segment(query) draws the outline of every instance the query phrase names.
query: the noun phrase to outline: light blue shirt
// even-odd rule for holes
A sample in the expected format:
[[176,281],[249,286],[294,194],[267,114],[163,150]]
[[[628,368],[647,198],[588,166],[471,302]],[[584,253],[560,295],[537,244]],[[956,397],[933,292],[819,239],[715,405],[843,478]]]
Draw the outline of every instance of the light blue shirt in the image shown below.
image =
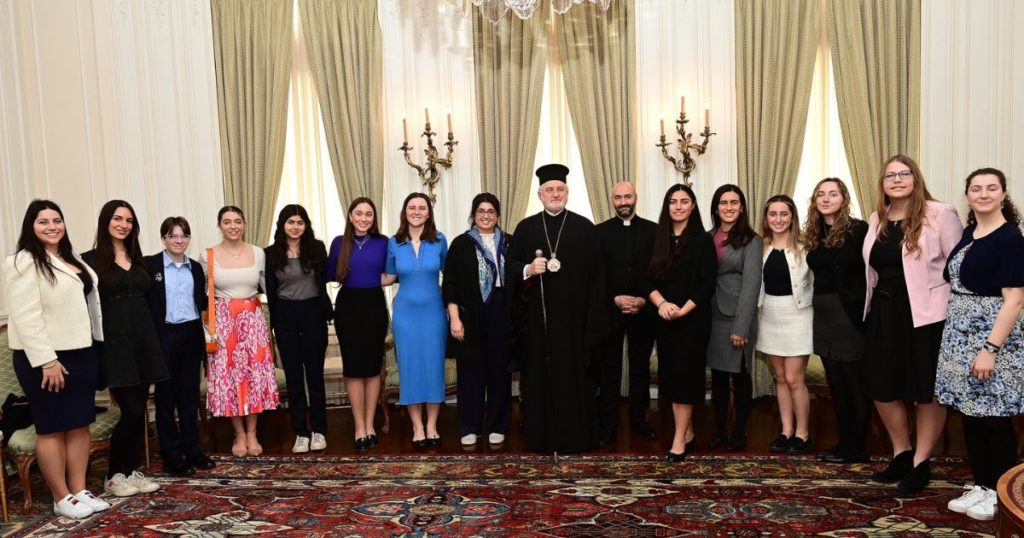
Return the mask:
[[179,265],[164,250],[163,254],[166,303],[166,309],[165,322],[171,324],[177,324],[199,319],[197,308],[194,298],[194,283],[189,259],[186,255],[184,262]]

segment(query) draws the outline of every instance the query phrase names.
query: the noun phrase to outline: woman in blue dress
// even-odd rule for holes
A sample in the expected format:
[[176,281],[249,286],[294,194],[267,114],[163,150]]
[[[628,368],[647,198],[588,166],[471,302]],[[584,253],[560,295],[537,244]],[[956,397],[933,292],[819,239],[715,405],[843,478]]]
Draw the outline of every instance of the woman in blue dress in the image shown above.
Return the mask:
[[997,503],[995,489],[999,477],[1017,463],[1017,442],[1012,418],[1024,412],[1024,322],[1020,313],[1024,303],[1024,238],[1021,234],[1019,214],[1006,192],[1007,182],[1002,171],[984,167],[972,173],[966,181],[966,198],[971,210],[963,237],[947,259],[946,278],[953,285],[937,368],[935,392],[938,402],[962,412],[965,439],[974,482],[962,496],[949,502],[948,509],[981,520],[993,520]]
[[[399,404],[407,406],[413,429],[413,444],[414,448],[439,447],[442,441],[437,431],[437,420],[440,408],[445,398],[444,367],[448,325],[440,288],[440,273],[446,261],[447,243],[445,236],[436,229],[431,202],[425,194],[416,192],[407,196],[403,205],[398,232],[389,240],[383,285],[399,282],[399,288],[393,303],[393,330],[399,373]],[[423,421],[423,408],[426,407],[426,422]]]

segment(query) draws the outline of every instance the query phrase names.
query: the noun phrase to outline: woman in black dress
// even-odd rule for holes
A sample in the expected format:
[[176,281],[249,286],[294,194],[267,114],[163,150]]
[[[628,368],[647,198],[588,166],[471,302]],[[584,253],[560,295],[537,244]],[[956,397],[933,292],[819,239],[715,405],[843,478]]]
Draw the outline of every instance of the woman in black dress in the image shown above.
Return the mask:
[[358,197],[352,201],[348,209],[344,235],[336,237],[331,244],[327,267],[327,279],[342,284],[335,299],[335,327],[343,362],[343,374],[355,424],[355,449],[361,452],[379,445],[374,426],[374,419],[381,386],[381,371],[389,319],[381,281],[386,261],[388,238],[379,232],[376,206],[370,198]]
[[510,320],[505,291],[505,257],[511,237],[498,227],[500,203],[492,193],[480,193],[473,199],[470,217],[471,229],[454,239],[449,249],[443,275],[442,295],[448,310],[450,325],[449,355],[457,359],[459,433],[462,445],[472,447],[483,432],[484,409],[486,400],[486,428],[489,444],[503,443],[508,425],[511,394],[511,376],[507,368]]
[[712,237],[705,230],[692,188],[678,183],[666,191],[659,219],[649,273],[643,284],[650,302],[657,310],[660,319],[656,328],[656,342],[659,365],[659,390],[671,401],[675,427],[674,438],[666,459],[672,462],[682,461],[686,456],[687,435],[692,431],[692,407],[704,400],[706,355],[711,327],[710,301],[714,293],[717,280],[717,257]]
[[120,497],[156,491],[160,486],[138,471],[138,454],[142,451],[145,414],[150,385],[169,377],[158,336],[145,298],[151,282],[138,241],[140,229],[134,210],[127,201],[111,200],[102,207],[98,219],[95,249],[82,255],[98,275],[105,339],[100,356],[101,385],[109,386],[111,397],[120,409],[121,416],[111,436],[109,460],[105,486],[107,492]]
[[818,459],[833,463],[867,462],[866,444],[871,404],[863,392],[862,365],[864,342],[862,317],[866,284],[864,262],[861,252],[867,231],[867,223],[851,216],[849,190],[839,178],[826,178],[818,182],[813,192],[804,229],[807,262],[814,273],[813,320],[813,351],[823,359],[838,431],[838,444],[818,454]]
[[292,448],[293,453],[325,450],[327,422],[324,365],[327,346],[327,324],[332,315],[331,303],[327,294],[324,275],[327,258],[327,251],[322,241],[316,239],[306,210],[302,205],[288,204],[279,212],[273,243],[265,249],[265,283],[270,312],[270,321],[280,352],[286,378],[291,422],[296,439]]

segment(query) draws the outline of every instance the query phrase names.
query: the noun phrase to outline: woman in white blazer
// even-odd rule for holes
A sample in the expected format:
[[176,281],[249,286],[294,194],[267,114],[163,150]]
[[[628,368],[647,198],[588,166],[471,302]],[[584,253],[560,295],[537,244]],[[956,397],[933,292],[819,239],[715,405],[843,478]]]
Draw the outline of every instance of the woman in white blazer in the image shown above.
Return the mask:
[[767,355],[774,372],[782,427],[781,434],[769,445],[769,451],[793,454],[804,454],[810,451],[813,445],[809,432],[810,401],[805,376],[809,356],[813,349],[813,275],[807,263],[799,229],[798,211],[792,199],[785,195],[775,195],[766,203],[762,217],[762,234],[764,246],[762,280],[759,302],[759,316],[757,350]]
[[67,235],[61,209],[49,200],[34,200],[26,211],[16,253],[6,258],[3,269],[9,316],[9,337],[15,372],[28,400],[38,436],[36,450],[39,467],[53,495],[55,514],[81,519],[111,506],[94,496],[86,487],[90,437],[89,426],[95,419],[95,393],[97,385],[98,361],[92,344],[103,339],[96,275],[73,250]]

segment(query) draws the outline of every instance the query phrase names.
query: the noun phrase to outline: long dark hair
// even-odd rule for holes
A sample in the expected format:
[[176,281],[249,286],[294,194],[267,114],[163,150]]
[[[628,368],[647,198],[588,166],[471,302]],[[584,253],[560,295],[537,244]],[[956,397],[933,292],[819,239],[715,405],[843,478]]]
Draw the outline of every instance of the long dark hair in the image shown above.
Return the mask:
[[[694,191],[690,187],[683,184],[676,184],[668,188],[665,194],[658,222],[658,228],[655,238],[650,265],[651,274],[657,279],[664,279],[668,277],[673,257],[682,250],[685,245],[692,237],[705,232],[704,227]],[[692,210],[685,227],[678,241],[673,241],[673,223],[670,216],[669,207],[672,196],[681,190],[690,198],[692,205]]]
[[343,283],[349,272],[349,262],[356,233],[355,227],[351,219],[351,215],[357,206],[364,203],[370,206],[374,214],[373,222],[367,233],[367,238],[374,238],[383,237],[379,230],[378,211],[373,201],[367,197],[357,197],[349,205],[346,215],[346,222],[339,254],[336,264],[337,266],[335,278],[338,283]]
[[474,197],[471,204],[471,211],[469,217],[469,224],[472,229],[475,223],[475,214],[480,205],[484,203],[488,203],[492,205],[496,212],[496,219],[495,228],[500,229],[500,225],[497,221],[501,215],[501,208],[500,203],[497,197],[491,193],[487,192],[482,192]]
[[294,216],[301,218],[305,223],[305,229],[299,240],[299,258],[301,267],[304,273],[310,273],[316,270],[323,270],[326,264],[326,252],[320,246],[316,238],[306,209],[298,204],[288,204],[283,207],[278,216],[274,237],[274,241],[271,245],[271,266],[276,271],[284,270],[288,263],[288,257],[287,252],[288,248],[287,237],[284,227],[287,220]]
[[[37,272],[45,278],[51,285],[57,282],[52,263],[43,244],[35,234],[34,223],[41,211],[49,209],[57,212],[63,222],[64,217],[60,207],[50,200],[36,199],[29,204],[24,216],[20,235],[17,244],[17,251],[26,251],[32,256]],[[67,233],[65,223],[65,233],[58,243],[57,248],[60,257],[67,263],[80,271],[79,275],[83,282],[91,283],[91,276],[84,266],[74,255],[72,246]]]
[[409,238],[408,230],[409,226],[406,214],[406,209],[410,201],[416,198],[420,198],[425,201],[428,209],[428,218],[424,223],[420,238],[422,241],[435,242],[438,240],[437,231],[434,219],[434,215],[433,206],[429,198],[426,194],[419,192],[413,192],[407,196],[402,205],[399,228],[395,236],[396,242],[401,243],[407,242]]
[[728,233],[725,245],[739,248],[748,244],[756,234],[750,224],[749,215],[745,194],[739,186],[734,184],[726,184],[721,186],[714,192],[710,208],[712,224],[712,229],[716,230],[721,226],[722,222],[718,212],[718,206],[723,195],[730,192],[738,195],[742,211]]
[[98,278],[102,282],[112,277],[115,264],[115,255],[112,236],[109,231],[109,227],[117,209],[122,208],[128,209],[131,214],[132,222],[131,230],[123,242],[127,256],[133,266],[138,266],[148,278],[149,274],[146,269],[138,239],[141,231],[140,223],[133,208],[126,200],[110,200],[101,208],[97,222],[97,229],[95,241],[94,263]]
[[[1007,192],[1007,180],[1003,172],[995,168],[988,167],[974,170],[965,180],[965,196],[968,192],[973,178],[982,175],[993,175],[997,177],[1004,193],[1007,193],[1005,197],[1001,208],[1001,212],[1006,221],[1011,223],[1016,227],[1020,228],[1021,219],[1020,215],[1015,205]],[[976,216],[973,210],[969,210],[967,217],[968,225],[976,225],[977,221]]]

